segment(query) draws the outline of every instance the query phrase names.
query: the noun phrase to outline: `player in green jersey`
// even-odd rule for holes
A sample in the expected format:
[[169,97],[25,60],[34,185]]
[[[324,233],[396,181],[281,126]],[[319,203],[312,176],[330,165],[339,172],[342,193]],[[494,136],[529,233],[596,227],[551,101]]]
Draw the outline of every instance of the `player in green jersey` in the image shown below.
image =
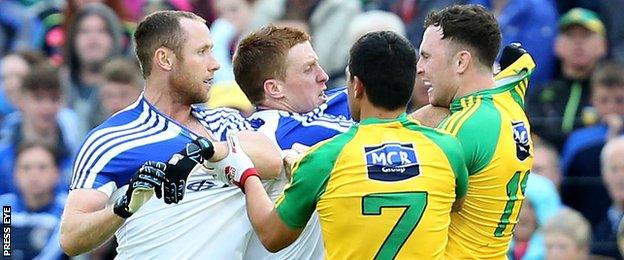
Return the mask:
[[405,110],[414,85],[416,69],[416,54],[414,48],[406,39],[391,32],[373,32],[362,37],[351,49],[348,76],[349,105],[354,120],[359,122],[347,132],[314,146],[294,165],[291,184],[274,204],[268,198],[258,177],[252,176],[240,181],[237,172],[228,175],[234,183],[239,183],[246,195],[248,217],[267,250],[276,251],[295,241],[315,209],[319,212],[327,258],[332,259],[443,259],[448,236],[451,209],[459,207],[466,190],[467,172],[461,146],[457,140],[444,131],[423,126],[407,117]]
[[425,21],[426,28],[420,48],[420,57],[417,68],[418,72],[428,90],[430,103],[435,106],[450,107],[450,115],[443,120],[439,127],[448,131],[461,142],[469,176],[469,188],[463,208],[459,212],[451,214],[451,223],[446,254],[449,259],[504,259],[522,203],[527,179],[533,160],[530,127],[523,108],[528,79],[535,66],[530,56],[526,53],[501,73],[497,82],[493,75],[493,64],[500,47],[501,35],[498,24],[493,15],[480,6],[472,5],[455,5],[430,14]]

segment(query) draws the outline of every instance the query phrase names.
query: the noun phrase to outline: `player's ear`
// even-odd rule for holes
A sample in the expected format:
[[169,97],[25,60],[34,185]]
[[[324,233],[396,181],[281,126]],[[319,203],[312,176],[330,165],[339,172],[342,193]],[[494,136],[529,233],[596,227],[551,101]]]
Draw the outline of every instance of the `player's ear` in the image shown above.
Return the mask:
[[361,80],[356,76],[354,76],[353,79],[354,92],[354,97],[358,99],[362,98],[364,95],[365,89],[363,84]]
[[472,61],[472,55],[469,51],[465,50],[463,50],[457,53],[457,55],[456,64],[452,64],[457,67],[456,68],[456,72],[460,74],[462,74],[468,69],[469,65]]
[[155,52],[154,59],[154,63],[161,68],[166,71],[171,71],[173,67],[173,60],[172,62],[173,56],[173,52],[165,47],[160,47],[162,48],[158,48]]
[[263,86],[264,92],[267,97],[270,97],[275,99],[283,97],[283,85],[280,80],[274,79],[268,79],[264,81]]

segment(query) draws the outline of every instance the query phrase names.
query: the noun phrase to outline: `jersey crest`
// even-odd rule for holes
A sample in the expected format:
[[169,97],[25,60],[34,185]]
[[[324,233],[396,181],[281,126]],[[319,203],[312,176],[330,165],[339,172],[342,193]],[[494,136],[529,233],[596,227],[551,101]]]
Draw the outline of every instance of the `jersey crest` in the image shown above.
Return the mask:
[[516,122],[512,122],[513,131],[513,135],[516,146],[516,155],[519,160],[523,161],[530,156],[530,147],[529,132],[524,122],[520,121]]

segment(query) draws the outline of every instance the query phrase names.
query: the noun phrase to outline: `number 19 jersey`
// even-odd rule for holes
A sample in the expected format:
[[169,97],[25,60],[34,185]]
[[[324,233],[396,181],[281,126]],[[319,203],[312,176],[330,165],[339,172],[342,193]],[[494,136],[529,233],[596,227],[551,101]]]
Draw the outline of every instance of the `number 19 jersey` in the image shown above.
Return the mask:
[[467,173],[459,142],[449,134],[423,126],[411,121],[404,114],[396,119],[384,120],[369,118],[354,126],[347,132],[315,146],[294,166],[291,184],[277,201],[277,213],[290,228],[303,228],[316,208],[319,213],[327,259],[390,259],[394,258],[413,259],[443,259],[447,237],[447,232],[450,221],[449,213],[456,197],[462,197],[466,189]]
[[451,213],[451,224],[449,230],[449,240],[446,254],[449,259],[505,259],[506,254],[522,203],[528,175],[533,163],[532,144],[530,137],[530,127],[523,108],[524,94],[527,89],[528,79],[535,65],[529,54],[524,54],[521,58],[497,76],[497,88],[484,90],[455,100],[451,103],[451,115],[442,122],[440,127],[450,132],[459,140],[463,148],[469,175],[469,187],[462,210],[456,213]]

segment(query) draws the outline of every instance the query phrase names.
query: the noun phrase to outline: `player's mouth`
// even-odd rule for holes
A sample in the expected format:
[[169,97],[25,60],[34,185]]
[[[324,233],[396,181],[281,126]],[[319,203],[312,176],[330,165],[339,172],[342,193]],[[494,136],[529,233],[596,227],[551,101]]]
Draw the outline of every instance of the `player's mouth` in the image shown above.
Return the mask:
[[208,87],[212,86],[213,82],[213,78],[208,78],[210,79],[207,79],[203,81],[207,86]]
[[327,98],[327,97],[324,92],[321,92],[318,97],[319,97],[319,98],[322,102],[322,103],[326,102]]
[[428,80],[423,80],[423,82],[424,86],[428,89],[427,90],[428,95],[431,95],[433,90],[432,90],[433,88],[431,82]]

